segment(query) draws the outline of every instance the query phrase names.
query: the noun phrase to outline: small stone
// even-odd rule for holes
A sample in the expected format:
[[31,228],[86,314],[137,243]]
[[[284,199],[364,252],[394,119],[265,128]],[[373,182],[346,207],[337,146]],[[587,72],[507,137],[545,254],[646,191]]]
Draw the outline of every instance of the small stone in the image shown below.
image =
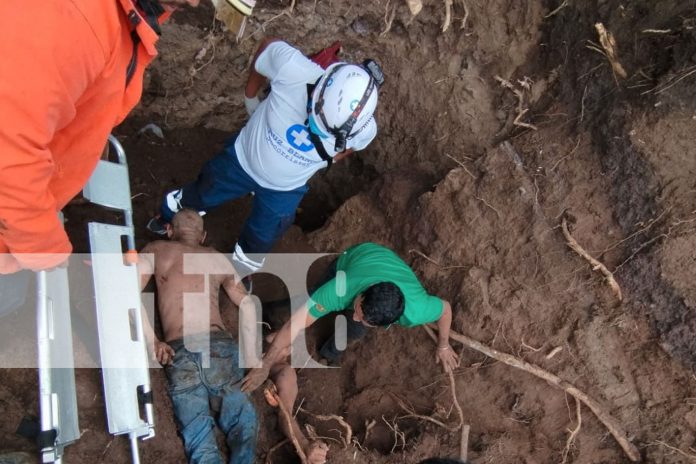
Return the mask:
[[359,35],[364,36],[370,34],[370,28],[368,22],[362,18],[356,18],[351,24],[351,29]]

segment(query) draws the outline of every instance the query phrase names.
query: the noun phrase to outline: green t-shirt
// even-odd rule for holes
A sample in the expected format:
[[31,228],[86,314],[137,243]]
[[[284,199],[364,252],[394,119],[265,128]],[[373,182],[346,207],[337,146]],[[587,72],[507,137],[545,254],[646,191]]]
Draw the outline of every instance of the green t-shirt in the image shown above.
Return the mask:
[[329,313],[351,308],[355,298],[371,286],[383,282],[391,282],[399,287],[405,298],[404,313],[396,323],[406,327],[412,327],[436,321],[441,317],[443,309],[443,300],[427,293],[412,270],[401,258],[388,248],[372,243],[364,243],[352,247],[343,252],[337,262],[337,276],[316,290],[308,303],[310,315],[319,318]]

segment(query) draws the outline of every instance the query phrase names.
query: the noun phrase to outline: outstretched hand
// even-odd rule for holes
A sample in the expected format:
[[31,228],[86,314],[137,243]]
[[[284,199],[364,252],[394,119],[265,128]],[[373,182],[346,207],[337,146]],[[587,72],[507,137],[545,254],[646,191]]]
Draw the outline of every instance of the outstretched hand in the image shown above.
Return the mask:
[[265,366],[260,367],[251,369],[248,373],[244,378],[242,382],[241,390],[246,393],[250,393],[255,390],[265,382],[269,375],[269,368]]
[[449,344],[445,347],[438,347],[436,354],[436,362],[441,363],[445,372],[449,372],[453,370],[459,366],[459,358],[450,345]]

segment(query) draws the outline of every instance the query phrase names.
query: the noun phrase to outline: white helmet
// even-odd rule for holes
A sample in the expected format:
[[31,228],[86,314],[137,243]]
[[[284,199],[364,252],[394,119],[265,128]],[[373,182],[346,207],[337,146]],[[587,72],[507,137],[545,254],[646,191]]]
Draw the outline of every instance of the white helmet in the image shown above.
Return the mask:
[[378,84],[368,71],[360,65],[344,63],[335,63],[327,68],[325,73],[314,88],[311,101],[309,119],[311,128],[321,136],[333,135],[336,139],[335,149],[340,152],[346,149],[346,140],[356,135],[365,127],[372,117],[378,103]]

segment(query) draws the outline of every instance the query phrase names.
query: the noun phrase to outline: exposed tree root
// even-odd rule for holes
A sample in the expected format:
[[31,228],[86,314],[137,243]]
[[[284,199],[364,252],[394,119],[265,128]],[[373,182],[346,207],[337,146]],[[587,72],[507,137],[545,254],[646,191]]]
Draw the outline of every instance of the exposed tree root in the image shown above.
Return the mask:
[[627,73],[619,61],[617,46],[613,36],[605,27],[602,23],[598,22],[595,26],[599,36],[600,43],[605,55],[610,63],[615,76],[618,76],[624,79],[627,77]]
[[342,416],[332,415],[323,415],[315,414],[305,409],[300,408],[299,410],[305,413],[318,420],[325,421],[335,421],[339,423],[345,430],[345,437],[341,433],[341,438],[343,442],[344,447],[348,447],[352,443],[353,432],[352,427],[346,422]]
[[587,406],[605,426],[614,437],[631,461],[639,462],[641,457],[637,447],[631,442],[622,426],[596,401],[573,385],[557,376],[537,366],[506,353],[498,351],[464,335],[450,331],[450,338],[472,349],[513,367],[523,370],[544,380],[556,387],[563,390]]
[[444,0],[445,6],[445,19],[442,27],[442,31],[443,33],[447,31],[448,30],[451,23],[451,12],[453,0]]
[[564,216],[561,225],[563,234],[569,247],[579,255],[588,261],[592,266],[593,271],[599,270],[605,277],[608,284],[616,295],[620,303],[623,300],[621,289],[614,277],[614,275],[610,272],[606,266],[593,257],[586,251],[578,243],[571,235],[568,229],[567,220]]
[[[464,416],[457,397],[455,380],[453,372],[450,370],[448,373],[453,402],[454,405],[458,413],[460,420],[459,424],[455,430],[461,429],[460,448],[460,459],[465,462],[467,461],[468,451],[468,437],[470,429],[470,426],[464,424]],[[425,325],[423,327],[433,341],[437,344],[438,340],[432,329],[429,326]]]
[[516,108],[517,113],[513,123],[514,126],[527,128],[535,131],[539,129],[532,124],[528,123],[522,121],[523,116],[528,113],[529,108],[524,108],[525,102],[525,90],[529,91],[531,87],[531,81],[527,76],[522,80],[517,80],[521,88],[516,88],[511,82],[497,75],[493,78],[500,83],[501,87],[508,89],[514,94],[518,101],[517,110]]
[[407,405],[405,401],[400,398],[396,395],[392,393],[391,396],[396,400],[397,404],[407,415],[397,417],[397,419],[413,418],[429,422],[439,426],[451,432],[457,431],[461,427],[461,423],[455,426],[448,425],[443,422],[436,419],[434,417],[417,414],[414,409],[411,405]]
[[568,456],[574,443],[576,437],[580,430],[582,425],[581,406],[580,402],[576,397],[576,412],[577,424],[575,428],[571,431],[569,430],[570,433],[567,439],[566,446],[563,453],[562,460],[562,464],[566,464]]

